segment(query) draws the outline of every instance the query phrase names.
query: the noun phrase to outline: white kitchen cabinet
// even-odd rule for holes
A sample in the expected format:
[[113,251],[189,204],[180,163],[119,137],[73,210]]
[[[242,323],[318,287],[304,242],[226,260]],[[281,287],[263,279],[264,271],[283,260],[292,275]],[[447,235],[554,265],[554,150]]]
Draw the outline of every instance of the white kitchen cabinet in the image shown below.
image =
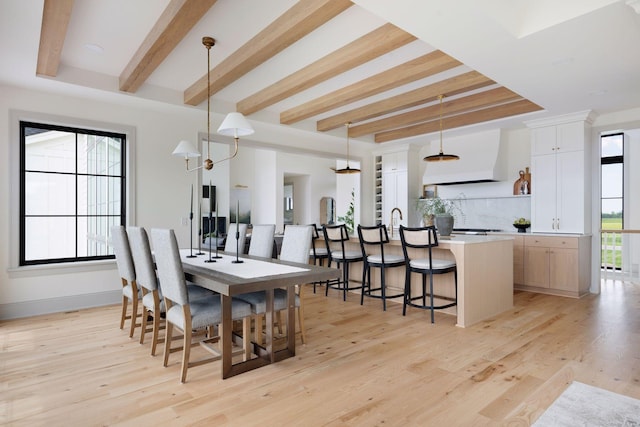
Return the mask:
[[407,152],[396,152],[394,153],[389,153],[381,155],[382,165],[382,169],[383,173],[395,172],[402,171],[406,171],[408,165]]
[[532,139],[531,143],[532,155],[542,155],[573,151],[580,151],[584,150],[585,134],[585,129],[584,122],[572,122],[552,126],[548,126],[532,129]]
[[393,172],[384,172],[382,175],[383,199],[383,223],[391,228],[391,209],[398,207],[402,213],[402,220],[399,220],[399,215],[395,214],[396,221],[394,224],[395,228],[398,228],[400,224],[407,226],[408,212],[408,176],[407,169]]
[[532,232],[570,233],[585,233],[585,217],[588,213],[585,208],[585,160],[583,152],[578,151],[539,156],[532,156],[532,214]]
[[399,215],[395,214],[396,220],[395,229],[401,224],[406,226],[408,222],[409,199],[408,194],[409,185],[408,180],[408,152],[383,153],[381,157],[382,165],[382,223],[390,227],[391,225],[391,209],[398,207],[402,213],[403,218],[399,221]]
[[583,234],[590,231],[590,212],[589,205],[591,186],[588,134],[585,122],[572,122],[532,129],[532,152],[531,163],[532,185],[531,205],[532,213],[532,232],[561,233],[574,233]]

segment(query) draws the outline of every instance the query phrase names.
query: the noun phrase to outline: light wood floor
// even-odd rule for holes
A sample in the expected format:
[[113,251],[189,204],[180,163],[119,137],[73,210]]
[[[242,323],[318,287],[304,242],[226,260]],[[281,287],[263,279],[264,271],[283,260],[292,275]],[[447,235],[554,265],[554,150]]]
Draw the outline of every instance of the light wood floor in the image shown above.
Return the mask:
[[429,324],[427,312],[414,309],[404,318],[400,306],[393,303],[385,314],[378,299],[367,299],[361,308],[358,296],[352,294],[345,304],[336,290],[329,295],[306,293],[306,322],[309,344],[298,347],[294,358],[222,381],[218,362],[189,369],[187,384],[179,384],[179,354],[172,355],[169,367],[163,369],[161,355],[150,357],[148,344],[141,345],[118,327],[120,308],[116,306],[0,322],[0,423],[15,426],[85,426],[110,425],[153,426],[172,425],[292,426],[347,425],[370,426],[442,426],[529,425],[574,380],[640,399],[640,286],[609,281],[599,296],[591,295],[578,300],[517,291],[514,310],[465,330],[454,326],[454,317],[436,313],[436,325]]

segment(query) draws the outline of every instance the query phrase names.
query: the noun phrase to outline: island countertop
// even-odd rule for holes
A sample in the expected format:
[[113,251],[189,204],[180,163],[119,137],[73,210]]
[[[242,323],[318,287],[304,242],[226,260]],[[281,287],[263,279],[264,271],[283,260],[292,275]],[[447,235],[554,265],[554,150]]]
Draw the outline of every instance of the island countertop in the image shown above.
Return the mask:
[[[458,303],[455,312],[457,319],[456,326],[467,327],[513,308],[513,236],[507,235],[454,235],[449,237],[438,237],[438,247],[434,249],[434,255],[440,258],[456,260],[458,275],[457,297]],[[394,229],[394,235],[389,244],[389,253],[403,255],[401,242]],[[455,295],[453,280],[445,275],[436,279],[451,291],[451,295]],[[409,248],[410,257],[425,258],[426,250]],[[360,250],[358,239],[353,237],[349,242],[349,250]],[[397,282],[404,283],[403,271]],[[358,277],[357,273],[352,277]]]
[[[451,245],[481,244],[490,242],[507,240],[512,241],[513,239],[513,235],[502,234],[482,235],[474,235],[457,234],[449,236],[438,236],[438,245],[444,247]],[[401,246],[400,237],[394,234],[393,238],[390,238],[390,245]]]

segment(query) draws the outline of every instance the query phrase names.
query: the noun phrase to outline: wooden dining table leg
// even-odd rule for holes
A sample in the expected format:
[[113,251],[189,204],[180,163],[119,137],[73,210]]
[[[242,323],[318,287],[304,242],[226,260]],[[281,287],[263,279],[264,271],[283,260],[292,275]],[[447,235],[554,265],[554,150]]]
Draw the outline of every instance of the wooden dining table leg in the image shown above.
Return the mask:
[[[295,303],[295,285],[287,286],[287,350],[292,356],[295,355],[296,324],[295,319],[296,308]],[[302,300],[299,305],[302,307]]]
[[233,331],[232,318],[232,297],[230,296],[221,294],[222,324],[221,322],[222,331],[218,331],[221,337],[222,365],[222,375],[223,379],[231,376],[232,366],[232,335]]
[[274,347],[273,343],[274,333],[274,322],[275,318],[274,313],[274,289],[269,289],[265,291],[266,295],[266,308],[265,319],[266,323],[265,332],[265,338],[266,340],[265,345],[268,356],[271,364],[275,362],[274,353]]

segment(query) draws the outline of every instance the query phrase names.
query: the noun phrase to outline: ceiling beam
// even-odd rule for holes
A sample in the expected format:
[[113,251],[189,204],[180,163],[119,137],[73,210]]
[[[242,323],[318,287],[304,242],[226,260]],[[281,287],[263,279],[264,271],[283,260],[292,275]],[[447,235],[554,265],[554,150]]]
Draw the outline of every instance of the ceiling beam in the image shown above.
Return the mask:
[[240,101],[237,105],[237,111],[248,115],[260,110],[358,66],[416,40],[415,37],[391,24],[388,23],[382,26],[296,72],[284,78],[278,82]]
[[73,7],[74,0],[45,0],[44,4],[36,72],[38,76],[42,75],[51,77],[55,77],[57,74],[65,38]]
[[[537,111],[543,108],[525,99],[488,108],[454,116],[443,118],[442,123],[442,129],[450,129],[513,116]],[[419,124],[399,129],[379,133],[375,134],[374,139],[376,143],[381,143],[404,138],[412,137],[437,131],[440,129],[440,120],[432,120],[434,121]]]
[[[407,62],[348,86],[325,95],[281,113],[280,118],[280,124],[291,124],[328,111],[388,90],[447,70],[463,64],[440,51],[436,50],[413,60]],[[347,122],[343,120],[339,124],[335,124],[330,128],[317,129],[324,131],[336,128]]]
[[166,58],[193,27],[218,0],[171,0],[157,21],[119,77],[119,89],[123,91],[132,93],[136,92],[145,81]]
[[[210,94],[213,95],[286,48],[353,5],[350,0],[301,0],[246,43],[239,49],[211,70]],[[207,98],[207,76],[206,74],[184,91],[184,103],[190,105],[198,105]]]
[[[403,127],[432,120],[439,118],[440,112],[440,105],[436,104],[427,107],[414,110],[378,120],[364,123],[365,124],[350,127],[349,132],[349,137],[356,138],[366,135]],[[517,94],[504,87],[499,87],[443,103],[442,108],[442,112],[443,116],[452,115],[488,107],[503,103],[516,101],[523,98]]]
[[323,119],[317,122],[317,131],[324,131],[337,128],[347,122],[356,123],[409,108],[435,101],[439,95],[451,96],[494,84],[495,82],[483,75],[475,71],[471,71],[409,92],[398,95]]

